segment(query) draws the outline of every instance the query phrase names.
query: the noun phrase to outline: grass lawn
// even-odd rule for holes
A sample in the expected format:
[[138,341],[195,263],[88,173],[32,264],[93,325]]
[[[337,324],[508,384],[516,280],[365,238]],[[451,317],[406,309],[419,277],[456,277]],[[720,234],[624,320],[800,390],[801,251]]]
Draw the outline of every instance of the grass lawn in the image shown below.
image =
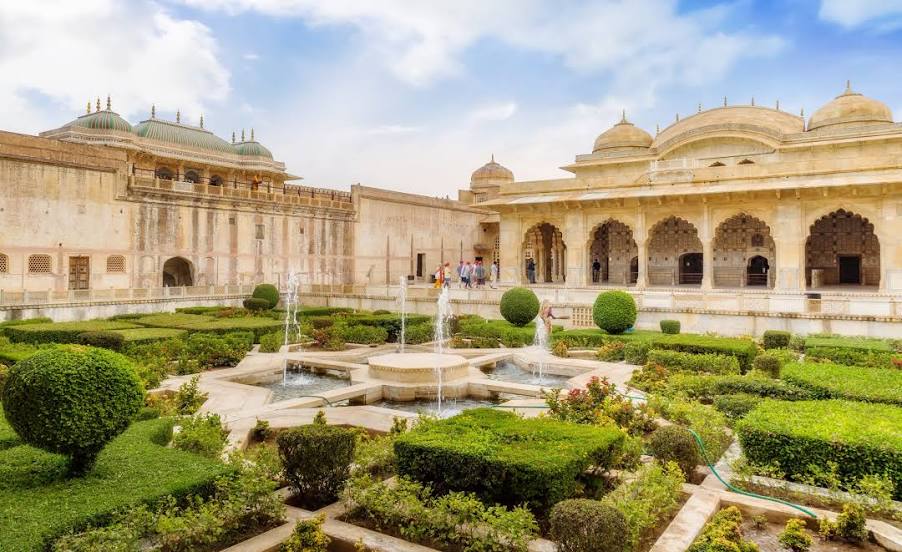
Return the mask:
[[886,340],[858,337],[831,336],[813,336],[805,339],[805,348],[824,347],[830,347],[845,348],[891,352],[893,349]]
[[65,479],[66,459],[19,443],[4,418],[0,414],[0,550],[23,552],[41,551],[57,536],[73,528],[80,528],[93,521],[100,521],[109,513],[133,504],[154,501],[168,494],[182,495],[202,489],[229,469],[220,462],[182,451],[164,447],[171,433],[172,421],[166,418],[136,423],[104,449],[93,472],[84,478]]
[[126,343],[141,343],[173,338],[182,336],[187,333],[185,330],[174,328],[133,328],[135,329],[115,330],[112,332],[123,335]]
[[837,365],[826,363],[794,363],[784,366],[782,373],[782,379],[819,394],[821,398],[836,398],[868,402],[888,403],[902,406],[902,370],[891,368],[874,368]]
[[14,342],[37,343],[78,343],[80,334],[85,332],[106,331],[134,328],[138,326],[129,322],[104,320],[89,320],[83,321],[51,323],[29,324],[14,326],[8,326],[4,330],[8,338]]
[[179,313],[159,313],[134,319],[134,322],[143,326],[162,328],[176,328],[192,324],[197,324],[216,320],[213,317],[195,314]]

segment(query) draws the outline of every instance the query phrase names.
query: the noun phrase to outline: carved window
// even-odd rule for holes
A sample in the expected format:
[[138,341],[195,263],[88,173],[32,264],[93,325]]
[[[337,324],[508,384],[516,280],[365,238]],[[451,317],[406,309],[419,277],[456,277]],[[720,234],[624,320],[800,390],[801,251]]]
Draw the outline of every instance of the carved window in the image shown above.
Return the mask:
[[223,184],[223,179],[218,175],[213,175],[210,179],[209,185],[213,186],[222,186]]
[[751,235],[751,247],[764,247],[764,236],[758,233]]
[[9,260],[7,255],[0,253],[0,273],[9,273]]
[[29,255],[28,262],[28,273],[51,273],[51,259],[50,255],[40,254]]
[[260,240],[264,239],[265,231],[265,226],[262,224],[257,224],[256,227],[256,239]]
[[125,273],[125,257],[121,255],[111,255],[107,257],[106,264],[106,271],[109,273]]
[[747,165],[754,164],[754,161],[753,161],[749,159],[744,159],[737,164],[739,165]]
[[173,180],[173,172],[168,168],[164,167],[160,167],[155,170],[155,177],[162,180]]
[[711,167],[721,167],[725,166],[725,164],[719,161],[717,161],[708,166]]
[[184,181],[194,183],[198,183],[200,180],[199,174],[194,170],[187,170],[184,175]]

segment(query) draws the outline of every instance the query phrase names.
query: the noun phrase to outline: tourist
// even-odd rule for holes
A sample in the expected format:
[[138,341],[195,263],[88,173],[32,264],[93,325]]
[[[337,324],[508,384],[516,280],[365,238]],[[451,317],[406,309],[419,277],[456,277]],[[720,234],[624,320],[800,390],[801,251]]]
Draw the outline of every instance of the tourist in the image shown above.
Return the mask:
[[456,269],[456,273],[458,280],[459,285],[462,289],[464,287],[463,274],[464,265],[464,261],[461,259]]
[[556,318],[553,314],[551,305],[550,300],[546,299],[542,302],[539,313],[539,316],[542,321],[544,325],[544,329],[550,336],[552,328],[552,320]]
[[534,284],[536,283],[536,266],[535,262],[532,257],[528,257],[526,263],[526,268],[528,280],[529,283]]
[[599,283],[599,277],[600,273],[601,265],[597,256],[592,263],[592,279],[593,283]]
[[499,273],[498,261],[493,261],[493,262],[490,268],[490,286],[493,290],[497,287],[497,284]]
[[476,288],[480,288],[484,287],[486,274],[485,273],[485,268],[483,265],[481,260],[476,261],[474,269],[476,281]]
[[442,272],[443,278],[442,286],[449,288],[452,276],[452,271],[450,267],[450,262],[445,262],[444,268]]
[[464,288],[472,288],[472,284],[473,270],[471,265],[469,261],[467,261],[462,271],[464,283]]
[[434,274],[434,288],[439,289],[442,285],[444,272],[441,263],[437,268]]

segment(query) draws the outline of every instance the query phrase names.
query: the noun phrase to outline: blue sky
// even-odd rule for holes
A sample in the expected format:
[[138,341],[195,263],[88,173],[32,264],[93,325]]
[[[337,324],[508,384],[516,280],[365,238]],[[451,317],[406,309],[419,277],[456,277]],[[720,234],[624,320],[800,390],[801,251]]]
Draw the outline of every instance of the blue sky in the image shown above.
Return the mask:
[[416,0],[132,0],[40,1],[0,5],[0,113],[6,130],[33,133],[59,126],[83,112],[87,99],[111,94],[114,108],[134,123],[147,117],[152,102],[161,116],[173,117],[179,108],[184,121],[195,121],[203,112],[206,126],[226,138],[235,130],[255,128],[256,136],[309,185],[344,188],[357,183],[438,196],[451,195],[468,184],[469,174],[493,154],[521,180],[568,177],[557,168],[590,151],[594,137],[614,123],[625,108],[629,119],[650,132],[698,109],[728,102],[773,105],[778,98],[784,110],[809,114],[842,91],[846,78],[859,91],[886,102],[897,115],[902,112],[902,0],[742,1],[725,2],[526,0],[458,0],[451,2]]

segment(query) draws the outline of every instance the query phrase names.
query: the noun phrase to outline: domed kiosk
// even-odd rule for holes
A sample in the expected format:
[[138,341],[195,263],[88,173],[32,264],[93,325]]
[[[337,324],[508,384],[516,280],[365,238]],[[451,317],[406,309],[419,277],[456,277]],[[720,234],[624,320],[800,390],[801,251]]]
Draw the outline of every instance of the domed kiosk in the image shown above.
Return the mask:
[[893,123],[892,113],[889,107],[882,102],[865,96],[852,90],[850,82],[847,81],[846,88],[844,92],[816,111],[811,117],[808,124],[809,131],[825,128],[840,128],[879,124]]
[[593,146],[593,153],[597,153],[602,152],[609,153],[647,149],[651,146],[653,139],[650,134],[634,125],[627,120],[624,111],[622,115],[621,121],[597,137]]

